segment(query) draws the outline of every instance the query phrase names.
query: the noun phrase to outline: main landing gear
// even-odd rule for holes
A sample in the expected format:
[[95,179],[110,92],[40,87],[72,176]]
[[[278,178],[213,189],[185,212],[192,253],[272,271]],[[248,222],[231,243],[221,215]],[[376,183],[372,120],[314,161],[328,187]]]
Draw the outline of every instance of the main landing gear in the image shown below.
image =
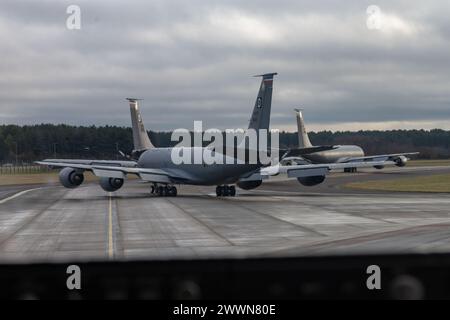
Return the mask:
[[151,186],[151,194],[154,194],[158,196],[168,196],[173,197],[177,196],[177,189],[175,186],[167,185],[162,186],[160,185],[155,184]]
[[224,185],[222,186],[217,186],[216,189],[216,194],[218,197],[225,196],[223,197],[230,196],[235,196],[236,194],[236,190],[235,186],[232,186]]
[[357,172],[357,168],[355,167],[351,168],[345,168],[344,171],[346,173],[355,173]]

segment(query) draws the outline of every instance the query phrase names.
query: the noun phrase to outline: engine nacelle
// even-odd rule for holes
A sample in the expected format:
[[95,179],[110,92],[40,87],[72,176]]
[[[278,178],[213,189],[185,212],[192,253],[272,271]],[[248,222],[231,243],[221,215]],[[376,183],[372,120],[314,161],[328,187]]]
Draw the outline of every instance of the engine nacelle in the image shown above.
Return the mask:
[[396,166],[400,167],[404,167],[406,164],[408,160],[405,156],[401,156],[397,157],[394,161]]
[[262,180],[255,180],[251,181],[241,181],[237,183],[237,186],[242,189],[245,190],[250,190],[258,187],[262,184]]
[[124,182],[124,179],[118,178],[101,177],[99,181],[100,185],[104,191],[111,192],[113,192],[119,189],[123,186]]
[[300,185],[301,184],[305,186],[314,186],[324,182],[325,178],[325,176],[310,176],[308,177],[300,177],[296,179],[299,181]]
[[60,183],[65,187],[68,188],[75,188],[82,184],[84,180],[84,176],[82,172],[80,172],[75,169],[68,167],[66,167],[60,171],[59,176]]

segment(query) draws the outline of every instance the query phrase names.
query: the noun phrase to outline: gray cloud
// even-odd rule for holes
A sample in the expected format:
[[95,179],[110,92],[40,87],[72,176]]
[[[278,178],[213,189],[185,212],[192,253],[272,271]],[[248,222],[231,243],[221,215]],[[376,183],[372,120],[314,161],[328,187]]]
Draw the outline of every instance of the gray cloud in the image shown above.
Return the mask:
[[15,1],[5,0],[0,3],[0,118],[2,123],[37,123],[106,124],[129,125],[128,109],[124,98],[130,96],[143,97],[142,112],[148,128],[160,130],[192,126],[193,120],[204,120],[209,127],[244,127],[247,123],[259,82],[250,75],[277,70],[273,103],[272,127],[291,128],[294,123],[291,107],[302,106],[310,123],[336,127],[340,122],[352,129],[363,129],[371,123],[382,129],[397,126],[446,126],[450,121],[450,23],[447,17],[450,7],[447,1],[422,2],[416,1],[377,1],[384,18],[383,30],[369,30],[366,25],[368,1],[255,1],[141,1],[78,1],[82,11],[82,30],[70,31],[65,28],[66,8],[72,1]]

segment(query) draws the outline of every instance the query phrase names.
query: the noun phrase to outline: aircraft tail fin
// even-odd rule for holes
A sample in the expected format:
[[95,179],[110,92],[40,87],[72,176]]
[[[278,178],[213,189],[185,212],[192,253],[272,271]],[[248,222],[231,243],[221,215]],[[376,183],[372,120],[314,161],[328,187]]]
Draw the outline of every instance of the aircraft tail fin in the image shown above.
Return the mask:
[[307,134],[301,109],[293,109],[296,113],[298,132],[298,147],[301,148],[308,148],[313,146],[310,141],[308,134]]
[[132,124],[133,140],[134,147],[133,148],[133,154],[141,152],[150,149],[154,147],[150,140],[146,130],[143,123],[138,104],[139,99],[131,98],[126,98],[129,102],[130,106],[131,120]]
[[258,75],[254,77],[262,77],[260,88],[256,99],[252,115],[250,121],[249,125],[249,129],[259,130],[260,129],[264,129],[269,130],[272,97],[273,85],[273,77],[278,73],[267,73],[269,74]]

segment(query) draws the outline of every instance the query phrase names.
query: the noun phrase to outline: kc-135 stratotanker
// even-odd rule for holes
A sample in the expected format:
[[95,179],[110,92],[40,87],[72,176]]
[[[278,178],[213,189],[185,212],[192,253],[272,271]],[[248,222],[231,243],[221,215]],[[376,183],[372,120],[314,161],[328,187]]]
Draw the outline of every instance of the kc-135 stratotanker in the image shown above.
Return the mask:
[[[76,188],[84,182],[84,172],[89,171],[99,177],[99,184],[107,192],[114,192],[122,187],[128,175],[135,175],[151,184],[151,193],[160,196],[177,196],[177,186],[182,184],[216,186],[216,196],[236,196],[236,190],[235,185],[244,190],[254,189],[261,185],[262,181],[279,174],[284,174],[289,178],[296,178],[302,185],[312,186],[323,182],[330,170],[363,167],[370,167],[392,165],[403,166],[407,160],[406,156],[402,154],[381,160],[359,161],[344,163],[324,163],[300,165],[285,165],[279,164],[271,165],[258,160],[254,163],[247,162],[221,163],[206,164],[202,163],[174,163],[172,156],[177,147],[155,147],[151,142],[143,123],[138,104],[139,99],[128,98],[131,115],[134,149],[132,154],[135,159],[126,161],[102,160],[56,159],[45,159],[36,163],[54,168],[62,168],[59,174],[59,178],[62,185],[67,188]],[[274,77],[277,73],[259,75],[262,79],[249,124],[248,130],[263,131],[269,132],[270,117],[272,100],[273,82]],[[304,156],[320,152],[337,149],[337,146],[312,146],[300,144],[299,148],[277,150],[282,158]],[[229,153],[202,146],[183,147],[183,151],[193,154],[200,152],[201,154],[223,152],[223,157],[229,157]]]

